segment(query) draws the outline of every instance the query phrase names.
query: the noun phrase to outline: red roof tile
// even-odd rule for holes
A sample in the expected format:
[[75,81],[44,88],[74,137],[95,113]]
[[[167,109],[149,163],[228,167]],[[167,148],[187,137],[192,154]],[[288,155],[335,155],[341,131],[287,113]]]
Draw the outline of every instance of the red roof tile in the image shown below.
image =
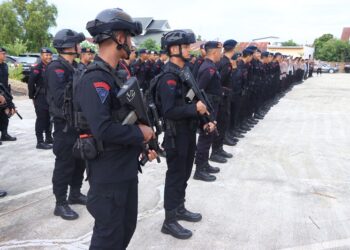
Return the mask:
[[343,31],[341,36],[341,40],[345,41],[349,41],[350,39],[350,27],[346,27],[342,29],[344,30]]

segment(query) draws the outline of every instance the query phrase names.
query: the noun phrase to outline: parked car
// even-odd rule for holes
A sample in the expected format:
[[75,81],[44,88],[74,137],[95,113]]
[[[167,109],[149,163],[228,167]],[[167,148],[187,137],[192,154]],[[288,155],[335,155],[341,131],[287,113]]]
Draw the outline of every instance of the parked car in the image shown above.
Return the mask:
[[12,56],[7,55],[6,58],[6,62],[10,68],[13,67],[17,67],[19,66],[18,57]]
[[28,82],[32,67],[36,66],[40,61],[40,54],[39,56],[35,56],[29,55],[27,56],[21,55],[18,57],[18,61],[22,66],[23,73],[24,77],[23,81],[26,82]]
[[322,73],[335,73],[339,71],[339,68],[336,66],[334,67],[328,64],[323,64],[321,65],[322,71]]
[[350,73],[350,64],[346,64],[344,67],[344,69],[346,73]]

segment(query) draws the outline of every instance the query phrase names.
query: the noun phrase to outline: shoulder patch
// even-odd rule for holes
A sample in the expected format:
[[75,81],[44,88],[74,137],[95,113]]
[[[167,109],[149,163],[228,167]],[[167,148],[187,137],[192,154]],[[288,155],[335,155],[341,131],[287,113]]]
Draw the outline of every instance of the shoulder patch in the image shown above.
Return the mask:
[[209,72],[211,76],[215,74],[216,72],[216,70],[212,68],[209,68]]
[[64,77],[64,72],[66,72],[62,69],[56,69],[54,70],[57,76],[57,77],[62,78]]
[[172,79],[168,80],[167,81],[167,85],[172,86],[172,87],[176,86],[176,81]]
[[103,82],[94,82],[93,84],[100,99],[103,104],[106,100],[109,94],[110,87],[107,83]]
[[35,69],[33,70],[34,74],[39,74],[41,72],[37,69]]

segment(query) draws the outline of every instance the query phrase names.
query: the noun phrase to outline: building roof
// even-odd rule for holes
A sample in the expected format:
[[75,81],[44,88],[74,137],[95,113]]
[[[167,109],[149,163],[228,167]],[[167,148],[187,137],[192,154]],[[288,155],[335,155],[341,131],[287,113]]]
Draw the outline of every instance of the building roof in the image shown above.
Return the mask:
[[141,22],[143,29],[144,30],[149,26],[153,19],[153,17],[141,17],[137,18],[133,18],[134,21],[138,21]]
[[146,28],[149,30],[155,30],[159,31],[170,30],[170,27],[167,20],[152,20],[152,21],[148,27]]
[[273,36],[269,36],[267,37],[257,38],[252,40],[252,41],[256,41],[270,39],[279,39],[279,37]]
[[345,41],[349,41],[350,39],[350,27],[344,27],[343,30],[341,37],[341,40]]
[[241,42],[236,46],[236,50],[238,51],[242,51],[249,46],[255,46],[260,50],[263,52],[263,51],[267,51],[267,48],[270,43],[268,42]]
[[303,46],[268,46],[268,49],[302,49],[305,47]]
[[154,17],[137,17],[139,18],[134,18],[133,17],[134,21],[138,21],[142,23],[142,26],[143,30],[142,35],[146,34],[148,32],[162,32],[170,30],[170,25],[169,25],[167,20],[156,20],[152,18]]

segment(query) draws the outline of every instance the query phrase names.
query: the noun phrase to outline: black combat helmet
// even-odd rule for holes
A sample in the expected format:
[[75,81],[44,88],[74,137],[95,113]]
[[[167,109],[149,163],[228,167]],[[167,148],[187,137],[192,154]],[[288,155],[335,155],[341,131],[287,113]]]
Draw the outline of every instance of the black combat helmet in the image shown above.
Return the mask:
[[86,26],[86,28],[93,38],[96,43],[100,43],[103,41],[112,37],[113,31],[124,31],[129,32],[133,37],[142,33],[142,24],[139,22],[132,19],[130,15],[129,15],[120,8],[113,8],[104,10],[98,14],[95,20],[89,21]]
[[61,50],[65,48],[72,48],[76,47],[77,44],[85,40],[85,37],[83,33],[79,33],[70,29],[63,29],[59,31],[58,31],[55,36],[53,40],[53,45],[57,50]]
[[174,30],[164,34],[161,40],[161,45],[162,49],[168,51],[169,47],[174,45],[191,44],[196,42],[195,35],[193,32],[188,32],[184,30]]

